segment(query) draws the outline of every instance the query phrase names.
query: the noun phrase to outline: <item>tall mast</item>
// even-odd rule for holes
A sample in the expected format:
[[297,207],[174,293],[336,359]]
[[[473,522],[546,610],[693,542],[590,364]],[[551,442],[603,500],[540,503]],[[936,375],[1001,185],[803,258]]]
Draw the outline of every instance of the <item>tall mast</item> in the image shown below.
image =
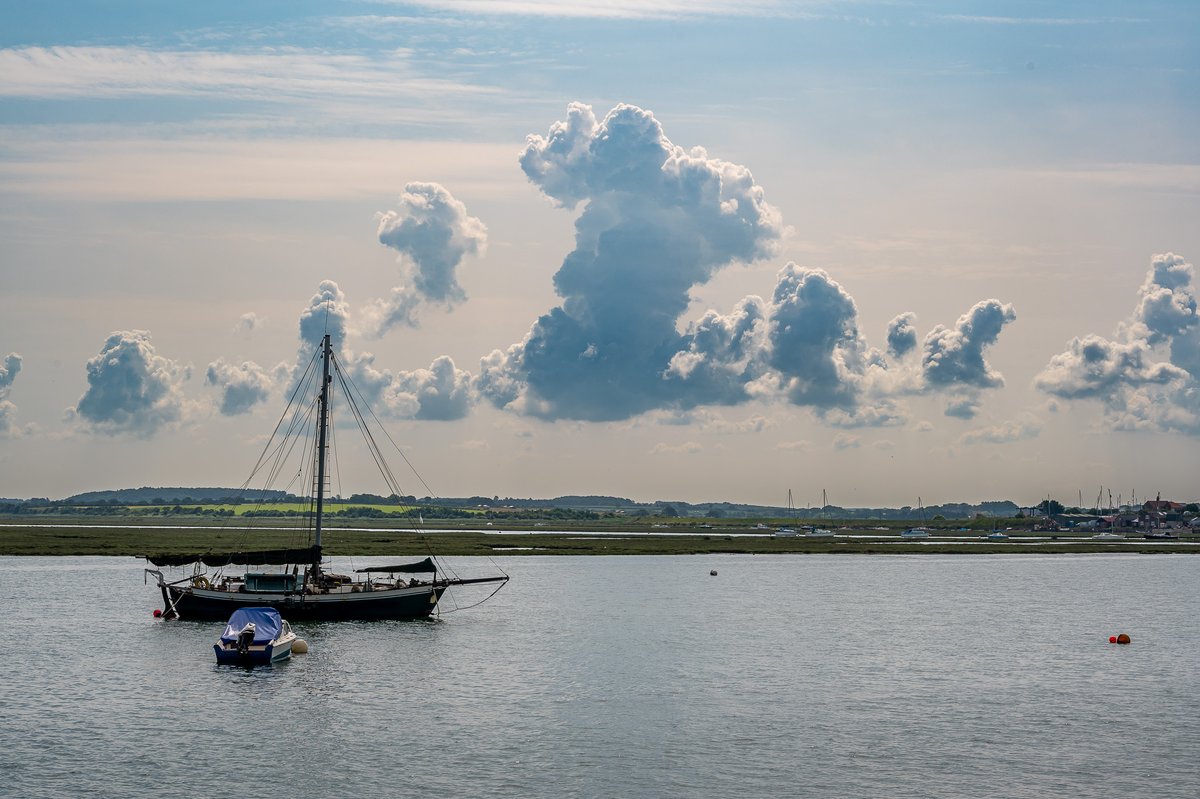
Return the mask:
[[320,549],[323,516],[324,490],[326,465],[328,410],[328,390],[330,382],[329,368],[331,355],[330,335],[325,333],[322,343],[322,381],[319,396],[319,431],[317,459],[316,511],[315,522],[315,544]]

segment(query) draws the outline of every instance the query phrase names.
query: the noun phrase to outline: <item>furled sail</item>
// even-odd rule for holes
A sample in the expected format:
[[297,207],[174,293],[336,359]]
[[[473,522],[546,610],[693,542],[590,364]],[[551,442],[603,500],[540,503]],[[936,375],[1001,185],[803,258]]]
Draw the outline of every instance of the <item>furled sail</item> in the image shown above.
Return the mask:
[[436,567],[431,558],[428,557],[422,561],[414,563],[399,565],[369,567],[355,570],[356,573],[432,573],[437,571]]
[[304,548],[298,548],[222,553],[211,553],[182,555],[168,554],[152,554],[143,556],[155,566],[181,566],[199,562],[214,568],[234,564],[258,564],[279,565],[286,564],[319,563],[321,558],[321,546],[311,546]]

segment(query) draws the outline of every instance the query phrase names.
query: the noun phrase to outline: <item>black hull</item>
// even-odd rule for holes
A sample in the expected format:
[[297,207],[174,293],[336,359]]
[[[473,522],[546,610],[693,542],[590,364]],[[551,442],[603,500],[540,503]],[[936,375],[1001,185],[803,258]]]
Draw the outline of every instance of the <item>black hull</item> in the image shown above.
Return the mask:
[[312,621],[391,620],[425,618],[433,612],[446,586],[423,586],[418,589],[320,595],[244,593],[222,592],[163,585],[162,589],[165,605],[164,613],[186,620],[226,620],[237,609],[247,607],[273,607],[289,622],[300,620]]

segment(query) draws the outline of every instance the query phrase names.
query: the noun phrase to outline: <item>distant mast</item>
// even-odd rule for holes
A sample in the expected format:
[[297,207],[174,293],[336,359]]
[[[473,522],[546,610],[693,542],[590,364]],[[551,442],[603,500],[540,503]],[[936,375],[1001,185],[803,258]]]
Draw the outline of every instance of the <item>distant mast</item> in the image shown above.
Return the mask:
[[326,460],[328,408],[328,389],[330,382],[329,367],[331,355],[330,335],[325,333],[322,343],[322,383],[318,398],[319,426],[317,460],[316,508],[315,521],[315,543],[319,550],[321,546]]

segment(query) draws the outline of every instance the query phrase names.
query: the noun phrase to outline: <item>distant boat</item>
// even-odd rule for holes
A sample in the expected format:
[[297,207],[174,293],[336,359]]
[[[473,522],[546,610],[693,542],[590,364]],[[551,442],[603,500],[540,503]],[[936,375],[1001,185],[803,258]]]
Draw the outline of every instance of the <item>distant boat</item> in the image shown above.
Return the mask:
[[1010,539],[1007,533],[999,531],[993,531],[986,536],[987,540],[994,541],[1005,541]]
[[1102,541],[1121,541],[1125,540],[1124,534],[1108,531],[1104,531],[1091,536],[1091,540]]
[[922,539],[930,537],[930,532],[924,525],[923,507],[919,496],[918,501],[919,512],[921,517],[922,525],[902,531],[900,535],[902,539]]
[[[819,528],[814,525],[808,527],[804,534],[804,538],[830,538],[834,537],[833,531],[826,529]],[[825,510],[828,505],[825,491],[823,488],[822,495],[822,506],[821,513],[823,519],[825,515]]]
[[214,645],[217,663],[228,665],[266,665],[290,659],[296,636],[287,621],[282,619],[275,609],[267,607],[239,608],[230,616],[223,634]]
[[[797,537],[799,534],[793,526],[785,526],[776,529],[772,536],[776,537]],[[788,516],[793,519],[794,525],[795,512],[792,492],[789,488],[788,495]]]
[[[358,578],[325,570],[322,560],[322,538],[330,440],[331,392],[339,385],[351,416],[357,421],[382,476],[395,495],[404,495],[376,441],[391,439],[339,363],[327,334],[311,359],[254,471],[269,465],[272,478],[284,473],[282,461],[304,441],[308,462],[303,467],[313,488],[307,528],[296,531],[305,545],[280,550],[146,555],[155,567],[195,565],[191,575],[169,581],[159,569],[144,570],[155,578],[165,604],[164,618],[227,619],[234,610],[267,607],[285,612],[290,618],[326,621],[423,618],[432,614],[444,592],[452,586],[490,582],[507,583],[508,575],[472,578],[450,577],[432,554],[419,562],[357,569]],[[284,566],[278,570],[226,574],[223,568],[234,564]],[[378,427],[373,433],[366,420],[374,419]],[[315,415],[315,431],[310,427]]]
[[1178,536],[1167,532],[1148,532],[1144,534],[1144,538],[1148,540],[1178,540]]

